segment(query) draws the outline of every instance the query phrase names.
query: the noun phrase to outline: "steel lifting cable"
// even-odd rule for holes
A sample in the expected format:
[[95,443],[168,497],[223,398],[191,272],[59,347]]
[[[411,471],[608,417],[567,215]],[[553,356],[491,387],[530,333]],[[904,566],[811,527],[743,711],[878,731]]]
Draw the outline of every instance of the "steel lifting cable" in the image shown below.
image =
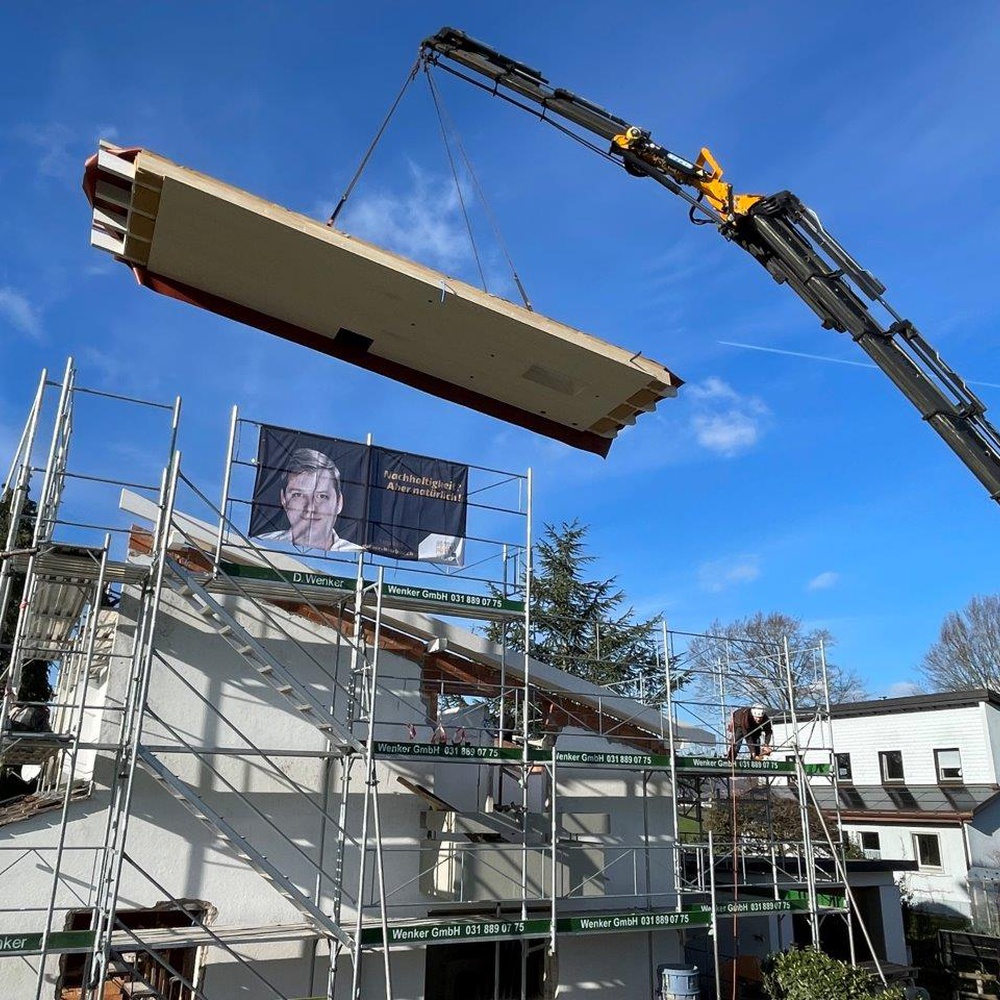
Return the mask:
[[437,116],[440,130],[451,170],[458,198],[469,237],[473,254],[484,290],[488,292],[487,283],[475,239],[470,219],[462,192],[461,185],[451,147],[438,93],[428,68],[425,63],[424,70]]
[[498,89],[500,81],[496,81],[492,87],[479,80],[469,76],[433,58],[429,58],[429,62],[446,72],[524,111],[541,122],[549,125],[617,166],[621,166],[621,160],[612,155],[607,149],[547,115],[548,107],[543,103],[540,110],[534,106],[522,102]]
[[[426,63],[424,68],[439,117],[445,116],[459,153],[489,222],[498,245],[509,267],[514,281],[526,309],[533,312],[533,307],[527,295],[495,216],[490,206],[462,141],[461,136],[445,106],[430,71],[430,64]],[[444,123],[442,119],[442,130],[444,130]]]
[[[548,116],[548,107],[546,102],[541,102],[541,110],[532,105],[528,105],[499,90],[501,80],[496,80],[491,86],[439,61],[436,57],[426,56],[427,61],[444,71],[524,111],[541,122],[551,126],[574,141],[596,153],[601,157],[619,167],[623,166],[622,159],[614,155],[607,149],[569,127]],[[699,226],[708,223],[720,225],[722,220],[714,210],[704,204],[704,195],[695,196],[679,187],[670,191],[689,203],[691,221]],[[697,220],[694,214],[699,211],[709,217],[704,220]]]
[[390,121],[398,107],[408,87],[416,77],[422,61],[418,58],[408,73],[403,85],[385,118],[363,157],[359,166],[326,224],[329,227],[333,227],[335,221],[352,193]]

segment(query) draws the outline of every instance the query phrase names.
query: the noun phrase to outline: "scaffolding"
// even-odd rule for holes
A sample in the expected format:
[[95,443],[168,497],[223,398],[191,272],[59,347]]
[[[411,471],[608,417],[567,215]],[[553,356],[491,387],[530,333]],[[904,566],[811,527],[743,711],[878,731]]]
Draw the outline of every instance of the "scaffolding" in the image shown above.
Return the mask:
[[[625,693],[574,680],[522,651],[531,632],[532,476],[474,467],[469,496],[477,518],[464,567],[445,570],[352,554],[303,560],[248,536],[244,527],[257,424],[233,410],[218,500],[211,498],[186,475],[178,448],[181,402],[153,403],[81,388],[71,360],[59,381],[42,375],[4,490],[11,524],[0,564],[0,618],[17,609],[0,710],[0,766],[32,787],[0,808],[7,835],[0,847],[0,962],[18,956],[32,971],[36,999],[130,996],[207,1000],[206,973],[217,961],[262,998],[405,996],[398,972],[413,949],[461,943],[492,944],[495,999],[554,992],[562,942],[581,934],[646,934],[675,934],[679,955],[707,934],[706,963],[716,997],[733,996],[740,957],[738,920],[804,920],[815,944],[828,920],[846,921],[854,957],[852,904],[838,817],[820,814],[810,782],[836,769],[804,760],[805,732],[830,731],[825,651],[749,648],[727,638],[676,633],[661,622],[645,682]],[[162,441],[162,467],[149,483],[79,468],[71,445],[81,402],[150,413],[142,439]],[[222,852],[236,897],[260,879],[280,897],[257,925],[216,923],[219,884],[193,870]],[[767,704],[782,735],[771,758],[728,755],[730,710],[750,697]],[[608,815],[573,809],[585,782],[622,789],[636,815],[630,837],[611,836]],[[25,670],[47,662],[56,688],[44,705],[27,705],[20,693]],[[39,732],[15,725],[25,707],[47,708],[50,722]],[[174,801],[204,832],[186,833],[177,810],[151,815],[151,804]],[[758,799],[764,828],[753,836],[741,825]],[[795,835],[773,824],[791,803],[798,825]],[[93,489],[115,494],[121,513],[112,518]],[[401,836],[415,803],[419,803],[419,835]],[[172,850],[188,857],[185,877],[162,855]],[[298,957],[295,975],[273,974],[291,951]],[[469,621],[490,628],[490,643],[458,624]]]

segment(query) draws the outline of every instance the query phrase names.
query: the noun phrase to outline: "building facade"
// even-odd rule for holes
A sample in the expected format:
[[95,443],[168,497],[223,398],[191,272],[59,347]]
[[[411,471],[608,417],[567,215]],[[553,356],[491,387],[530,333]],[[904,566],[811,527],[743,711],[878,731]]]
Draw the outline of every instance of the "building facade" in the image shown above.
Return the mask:
[[[665,672],[666,705],[610,691],[482,637],[474,629],[491,620],[530,630],[530,607],[515,587],[501,595],[475,575],[387,577],[398,569],[359,555],[317,565],[252,543],[231,517],[238,422],[235,414],[221,510],[184,476],[175,446],[179,403],[159,408],[171,418],[169,462],[156,488],[102,478],[118,504],[98,515],[91,469],[82,475],[85,510],[65,506],[75,484],[70,462],[75,372],[69,365],[62,385],[44,378],[16,460],[11,523],[16,523],[33,477],[42,468],[32,545],[0,559],[0,608],[14,608],[16,624],[0,710],[0,766],[15,792],[0,804],[0,973],[10,996],[86,1000],[142,995],[163,1000],[227,1000],[249,996],[454,1000],[653,995],[660,966],[678,966],[709,996],[724,996],[769,951],[820,938],[820,927],[842,926],[852,958],[854,918],[844,881],[882,893],[888,875],[876,861],[846,874],[835,843],[816,847],[807,824],[776,839],[738,829],[726,841],[696,818],[725,812],[745,788],[763,790],[800,773],[798,762],[729,760],[699,706],[682,718],[670,693],[670,642],[665,625],[656,655]],[[880,912],[872,957],[898,963],[902,947],[897,920]],[[50,444],[34,442],[46,393],[59,395]],[[23,681],[45,663],[56,691],[28,697]],[[530,495],[530,479],[481,469],[520,497]],[[45,726],[16,726],[31,704],[50,713]],[[489,543],[502,554],[504,582],[511,542]]]
[[[838,804],[844,826],[860,852],[867,858],[904,859],[916,865],[916,872],[898,871],[899,882],[916,906],[955,916],[973,917],[970,871],[996,871],[1000,866],[1000,694],[984,689],[861,702],[832,707],[828,729],[799,732],[799,744],[807,749],[807,759],[819,759],[832,749],[837,773],[836,792],[817,783],[815,792],[826,809]],[[780,727],[779,743],[791,744],[792,728]]]

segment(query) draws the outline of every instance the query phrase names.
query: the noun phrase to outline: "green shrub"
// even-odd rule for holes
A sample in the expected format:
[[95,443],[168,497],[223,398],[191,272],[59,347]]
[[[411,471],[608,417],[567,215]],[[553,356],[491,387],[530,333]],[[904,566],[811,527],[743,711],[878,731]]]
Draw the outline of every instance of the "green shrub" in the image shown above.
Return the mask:
[[904,992],[901,986],[883,987],[877,977],[866,971],[830,957],[812,948],[773,954],[765,963],[764,985],[771,1000],[872,1000],[903,1000]]

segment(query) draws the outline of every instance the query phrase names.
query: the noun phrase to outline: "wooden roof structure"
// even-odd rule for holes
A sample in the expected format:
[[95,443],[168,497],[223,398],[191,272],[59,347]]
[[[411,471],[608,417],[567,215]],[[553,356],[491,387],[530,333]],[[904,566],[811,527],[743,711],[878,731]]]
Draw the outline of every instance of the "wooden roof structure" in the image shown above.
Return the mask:
[[663,365],[555,321],[145,150],[103,144],[87,164],[83,185],[93,209],[91,243],[129,265],[141,285],[581,449],[605,456],[618,432],[676,392],[682,381]]

